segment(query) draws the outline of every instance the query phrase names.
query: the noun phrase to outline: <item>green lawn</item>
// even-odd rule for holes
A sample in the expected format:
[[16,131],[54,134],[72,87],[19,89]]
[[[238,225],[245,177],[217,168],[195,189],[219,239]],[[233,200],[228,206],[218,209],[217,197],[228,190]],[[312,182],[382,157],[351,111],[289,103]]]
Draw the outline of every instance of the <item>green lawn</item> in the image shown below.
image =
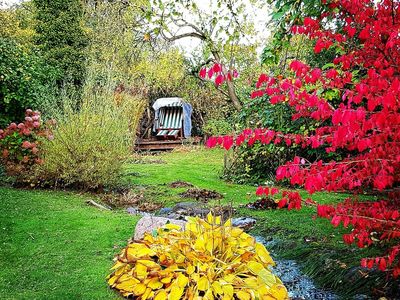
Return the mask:
[[1,187],[0,192],[0,290],[0,299],[117,299],[117,294],[107,288],[105,278],[112,263],[112,258],[132,234],[137,218],[130,216],[126,213],[103,211],[85,204],[85,197],[70,194],[63,192],[50,192],[15,190]]
[[[155,156],[147,156],[142,159],[142,164],[131,164],[127,166],[127,173],[135,175],[130,177],[130,181],[137,186],[140,191],[144,189],[147,201],[161,201],[167,206],[172,206],[174,202],[185,201],[191,201],[182,199],[178,194],[186,190],[185,188],[172,189],[168,187],[168,183],[178,180],[189,182],[200,188],[215,190],[223,194],[222,204],[231,204],[238,210],[238,214],[257,218],[261,221],[256,230],[264,231],[270,228],[283,227],[286,235],[288,230],[301,238],[307,235],[318,235],[318,236],[337,233],[329,224],[327,220],[318,219],[313,221],[312,217],[316,211],[312,208],[305,208],[299,211],[278,210],[262,211],[256,211],[237,207],[241,205],[257,199],[255,192],[256,186],[233,184],[220,179],[223,163],[224,151],[219,149],[208,150],[202,149],[195,149],[187,152],[173,152]],[[333,203],[345,198],[347,195],[334,193],[316,193],[313,198],[321,203]],[[210,203],[211,206],[218,203],[215,201]]]
[[[92,196],[63,192],[20,190],[8,188],[0,188],[0,299],[118,299],[117,293],[109,290],[105,282],[113,257],[132,235],[138,217],[129,216],[124,210],[104,211],[87,205],[85,201]],[[231,203],[237,210],[237,214],[256,218],[258,223],[251,233],[280,240],[274,248],[275,254],[303,262],[304,270],[326,286],[335,288],[342,294],[353,292],[363,286],[365,291],[372,290],[364,280],[349,281],[342,276],[351,268],[358,265],[360,256],[371,254],[359,249],[346,247],[342,241],[340,232],[332,227],[327,220],[317,219],[313,221],[314,209],[306,207],[300,211],[274,210],[270,211],[256,211],[238,207],[239,205],[256,199],[254,186],[233,184],[222,181],[219,176],[223,163],[223,150],[193,149],[189,151],[177,151],[155,156],[143,156],[139,162],[126,164],[126,179],[135,191],[144,193],[146,201],[162,202],[167,206],[172,206],[175,202],[184,201],[178,194],[185,188],[173,189],[166,184],[178,180],[188,181],[198,187],[216,190],[224,195],[223,204]],[[347,195],[319,193],[313,199],[326,203],[331,203],[343,199]],[[369,276],[370,283],[377,284],[376,277]]]

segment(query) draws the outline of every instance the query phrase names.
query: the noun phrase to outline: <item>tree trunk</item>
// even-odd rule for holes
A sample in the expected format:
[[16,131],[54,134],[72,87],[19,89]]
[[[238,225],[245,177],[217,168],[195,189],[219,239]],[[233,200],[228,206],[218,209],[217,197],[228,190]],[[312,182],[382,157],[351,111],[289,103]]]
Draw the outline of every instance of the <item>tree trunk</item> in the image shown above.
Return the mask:
[[228,92],[230,100],[237,111],[241,111],[242,107],[242,106],[236,94],[233,83],[231,81],[227,80],[226,82],[228,90]]
[[[227,79],[226,83],[228,91],[229,98],[233,105],[237,111],[241,111],[242,107],[242,105],[236,93],[233,82],[228,80]],[[215,59],[219,64],[221,61],[219,54],[217,51],[212,51],[212,53]],[[225,68],[223,70],[226,74],[227,72],[227,71],[224,66],[221,67]]]

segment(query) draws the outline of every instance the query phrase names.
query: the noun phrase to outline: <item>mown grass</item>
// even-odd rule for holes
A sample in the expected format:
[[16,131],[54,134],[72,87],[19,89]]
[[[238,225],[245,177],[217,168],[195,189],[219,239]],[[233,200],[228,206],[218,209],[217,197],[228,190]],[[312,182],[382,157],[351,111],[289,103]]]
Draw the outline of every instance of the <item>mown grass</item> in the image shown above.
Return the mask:
[[31,191],[6,188],[0,188],[0,299],[117,299],[119,295],[108,289],[105,279],[112,264],[112,258],[131,236],[137,219],[125,213],[104,211],[88,206],[85,202],[87,197],[61,192]]
[[[287,235],[287,231],[293,231],[293,236],[305,236],[311,235],[319,237],[330,235],[337,235],[337,231],[330,226],[328,221],[320,219],[313,220],[312,216],[316,213],[314,208],[306,207],[300,211],[276,210],[251,210],[240,206],[257,199],[255,192],[256,186],[233,184],[220,179],[223,162],[223,150],[217,149],[209,150],[196,148],[186,152],[177,151],[156,156],[143,156],[141,164],[131,164],[127,166],[127,174],[134,174],[128,178],[138,189],[144,191],[147,201],[161,201],[167,206],[172,206],[175,202],[192,201],[188,199],[183,199],[178,195],[187,188],[172,189],[167,185],[174,181],[180,180],[191,183],[196,187],[215,190],[224,195],[224,199],[210,202],[210,206],[220,203],[224,205],[232,205],[237,211],[237,215],[250,216],[260,220],[259,225],[254,229],[256,234],[272,228],[278,235],[280,231],[275,229],[282,227]],[[316,193],[312,198],[321,203],[336,203],[348,196],[344,194],[334,193]],[[304,191],[300,192],[305,195]]]

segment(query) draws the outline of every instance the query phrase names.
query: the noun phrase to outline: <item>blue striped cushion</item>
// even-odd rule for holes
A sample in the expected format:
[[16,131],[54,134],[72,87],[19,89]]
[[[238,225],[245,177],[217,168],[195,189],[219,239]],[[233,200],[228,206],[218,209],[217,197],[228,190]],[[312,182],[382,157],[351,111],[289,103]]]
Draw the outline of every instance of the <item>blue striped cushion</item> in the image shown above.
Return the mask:
[[183,117],[182,108],[180,107],[165,107],[160,109],[160,115],[159,120],[160,124],[160,128],[177,129],[183,128],[182,127],[182,123]]
[[180,130],[171,130],[168,134],[168,136],[173,136],[178,135],[179,131]]
[[157,134],[157,136],[163,136],[168,134],[168,130],[160,130]]

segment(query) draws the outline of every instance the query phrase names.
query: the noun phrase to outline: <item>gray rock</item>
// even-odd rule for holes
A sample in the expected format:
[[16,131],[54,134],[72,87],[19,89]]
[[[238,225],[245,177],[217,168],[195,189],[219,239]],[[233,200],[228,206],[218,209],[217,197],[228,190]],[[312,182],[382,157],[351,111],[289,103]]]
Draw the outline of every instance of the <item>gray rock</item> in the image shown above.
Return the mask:
[[210,211],[209,209],[196,202],[180,202],[175,205],[172,209],[172,213],[168,214],[169,217],[172,216],[176,217],[176,215],[182,216],[177,219],[185,218],[183,217],[188,216],[194,216],[205,217]]
[[187,210],[194,209],[199,207],[199,204],[195,202],[179,202],[181,203],[177,203],[172,209],[175,213],[178,210]]
[[151,214],[147,212],[143,212],[134,207],[128,207],[127,209],[126,207],[126,211],[130,214],[133,215],[150,216],[151,216]]
[[246,231],[250,230],[256,224],[256,220],[252,218],[244,217],[240,217],[242,218],[233,218],[232,221],[232,226],[238,227]]
[[168,223],[179,225],[183,229],[187,221],[171,219],[162,217],[149,216],[145,216],[140,219],[136,225],[133,239],[135,240],[139,240],[143,238],[146,232],[150,233],[154,230],[159,228]]
[[132,207],[128,207],[127,209],[126,207],[126,211],[130,214],[133,215],[135,215],[139,214],[139,212],[136,208]]
[[158,213],[160,215],[167,215],[171,213],[172,213],[173,209],[172,211],[172,208],[166,207],[163,208],[162,207]]

